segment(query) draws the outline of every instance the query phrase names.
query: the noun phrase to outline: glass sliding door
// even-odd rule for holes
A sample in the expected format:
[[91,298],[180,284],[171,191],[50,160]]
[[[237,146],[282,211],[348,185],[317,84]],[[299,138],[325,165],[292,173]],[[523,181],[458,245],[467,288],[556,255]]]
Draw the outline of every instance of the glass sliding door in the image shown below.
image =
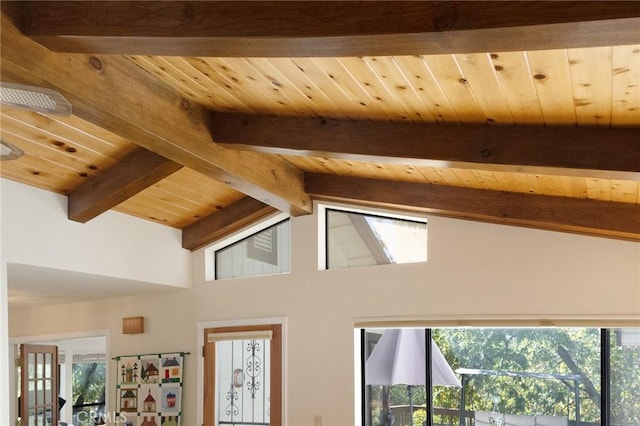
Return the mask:
[[[467,327],[463,328],[439,328],[430,330],[434,345],[431,367],[432,391],[429,396],[424,386],[409,386],[400,381],[393,384],[376,384],[367,380],[367,367],[387,329],[367,329],[362,332],[362,360],[363,372],[362,395],[362,419],[365,426],[390,425],[398,426],[423,425],[472,425],[543,424],[549,426],[595,426],[608,419],[602,414],[606,408],[611,411],[611,425],[627,426],[640,424],[640,329],[613,330],[610,335],[610,383],[605,380],[609,372],[601,371],[607,355],[602,349],[602,330],[597,328],[492,328]],[[453,373],[462,387],[451,381],[440,381],[439,375],[445,370]],[[426,361],[423,354],[413,361],[417,366]],[[428,407],[427,398],[431,398],[432,417],[427,416]],[[445,366],[436,364],[437,356],[442,357]],[[611,395],[609,404],[605,399],[607,392]]]

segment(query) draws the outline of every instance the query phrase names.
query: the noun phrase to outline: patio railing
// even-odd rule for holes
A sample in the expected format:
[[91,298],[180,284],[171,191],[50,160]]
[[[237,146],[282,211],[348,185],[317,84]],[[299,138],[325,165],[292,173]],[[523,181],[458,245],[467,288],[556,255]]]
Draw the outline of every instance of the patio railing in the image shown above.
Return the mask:
[[[459,409],[454,409],[434,407],[434,426],[459,426]],[[411,422],[410,409],[409,405],[398,405],[390,407],[395,420],[394,426],[410,426]],[[466,411],[465,416],[467,425],[472,426],[474,417],[474,411]],[[425,405],[413,405],[414,412],[421,410],[426,410]],[[423,426],[421,425],[413,425],[416,426]]]
[[[459,426],[459,409],[440,408],[436,407],[434,410],[434,426]],[[399,405],[390,407],[395,420],[394,426],[411,426],[411,420],[409,405]],[[466,411],[465,416],[465,424],[468,426],[476,426],[475,418],[476,412],[474,411]],[[581,421],[579,426],[600,426],[600,423],[585,422]],[[425,405],[414,405],[414,412],[425,409]],[[567,420],[567,426],[577,426],[575,420]],[[413,426],[421,426],[423,425],[416,424]],[[510,426],[508,423],[504,426]]]

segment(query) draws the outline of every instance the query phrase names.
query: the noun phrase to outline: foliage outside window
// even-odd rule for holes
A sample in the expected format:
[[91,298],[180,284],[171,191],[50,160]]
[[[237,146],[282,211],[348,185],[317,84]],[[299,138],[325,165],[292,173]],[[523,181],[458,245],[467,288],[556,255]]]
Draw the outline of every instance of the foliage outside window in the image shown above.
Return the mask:
[[624,333],[640,336],[640,329],[619,329],[611,332],[610,337],[611,393],[611,424],[628,426],[633,425],[640,425],[640,341],[636,340],[629,343],[623,339]]
[[72,375],[73,401],[73,426],[92,426],[99,423],[94,422],[95,418],[103,414],[105,409],[106,371],[106,362],[74,362]]
[[[478,375],[470,377],[465,387],[465,409],[468,414],[464,424],[481,424],[478,412],[488,412],[495,419],[508,415],[525,416],[532,418],[543,416],[561,424],[576,425],[576,404],[573,385],[570,381],[554,379],[552,375],[579,375],[579,417],[581,425],[592,426],[599,425],[602,417],[601,396],[601,330],[592,328],[443,328],[432,330],[433,339],[454,371],[462,368],[521,373],[542,373],[551,377],[547,379],[517,376]],[[612,332],[610,360],[610,398],[611,426],[640,425],[640,346],[623,346]],[[408,386],[399,384],[391,386],[365,386],[365,405],[363,423],[368,426],[385,425],[385,397],[396,426],[410,425]],[[433,425],[459,425],[461,390],[456,387],[434,386],[432,404],[434,412]],[[426,419],[426,395],[424,386],[414,386],[412,394],[414,425],[421,426]],[[365,333],[365,358],[369,356],[379,335],[379,331]]]

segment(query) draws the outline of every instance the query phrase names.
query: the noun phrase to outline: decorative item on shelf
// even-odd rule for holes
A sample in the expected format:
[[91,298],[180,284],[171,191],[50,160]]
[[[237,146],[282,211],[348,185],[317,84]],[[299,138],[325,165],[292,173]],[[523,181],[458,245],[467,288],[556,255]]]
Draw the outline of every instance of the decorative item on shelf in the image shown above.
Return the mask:
[[123,334],[135,334],[144,333],[144,317],[130,317],[126,318],[123,318],[123,328],[122,330]]

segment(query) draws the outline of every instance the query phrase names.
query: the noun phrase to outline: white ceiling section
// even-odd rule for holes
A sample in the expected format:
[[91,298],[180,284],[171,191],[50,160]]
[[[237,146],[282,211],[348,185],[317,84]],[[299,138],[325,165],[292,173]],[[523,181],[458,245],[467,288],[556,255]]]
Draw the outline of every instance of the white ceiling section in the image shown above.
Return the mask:
[[34,266],[8,263],[7,267],[8,279],[8,300],[10,308],[29,307],[103,299],[126,296],[130,296],[153,292],[175,290],[175,287],[158,285],[151,283],[97,275]]

